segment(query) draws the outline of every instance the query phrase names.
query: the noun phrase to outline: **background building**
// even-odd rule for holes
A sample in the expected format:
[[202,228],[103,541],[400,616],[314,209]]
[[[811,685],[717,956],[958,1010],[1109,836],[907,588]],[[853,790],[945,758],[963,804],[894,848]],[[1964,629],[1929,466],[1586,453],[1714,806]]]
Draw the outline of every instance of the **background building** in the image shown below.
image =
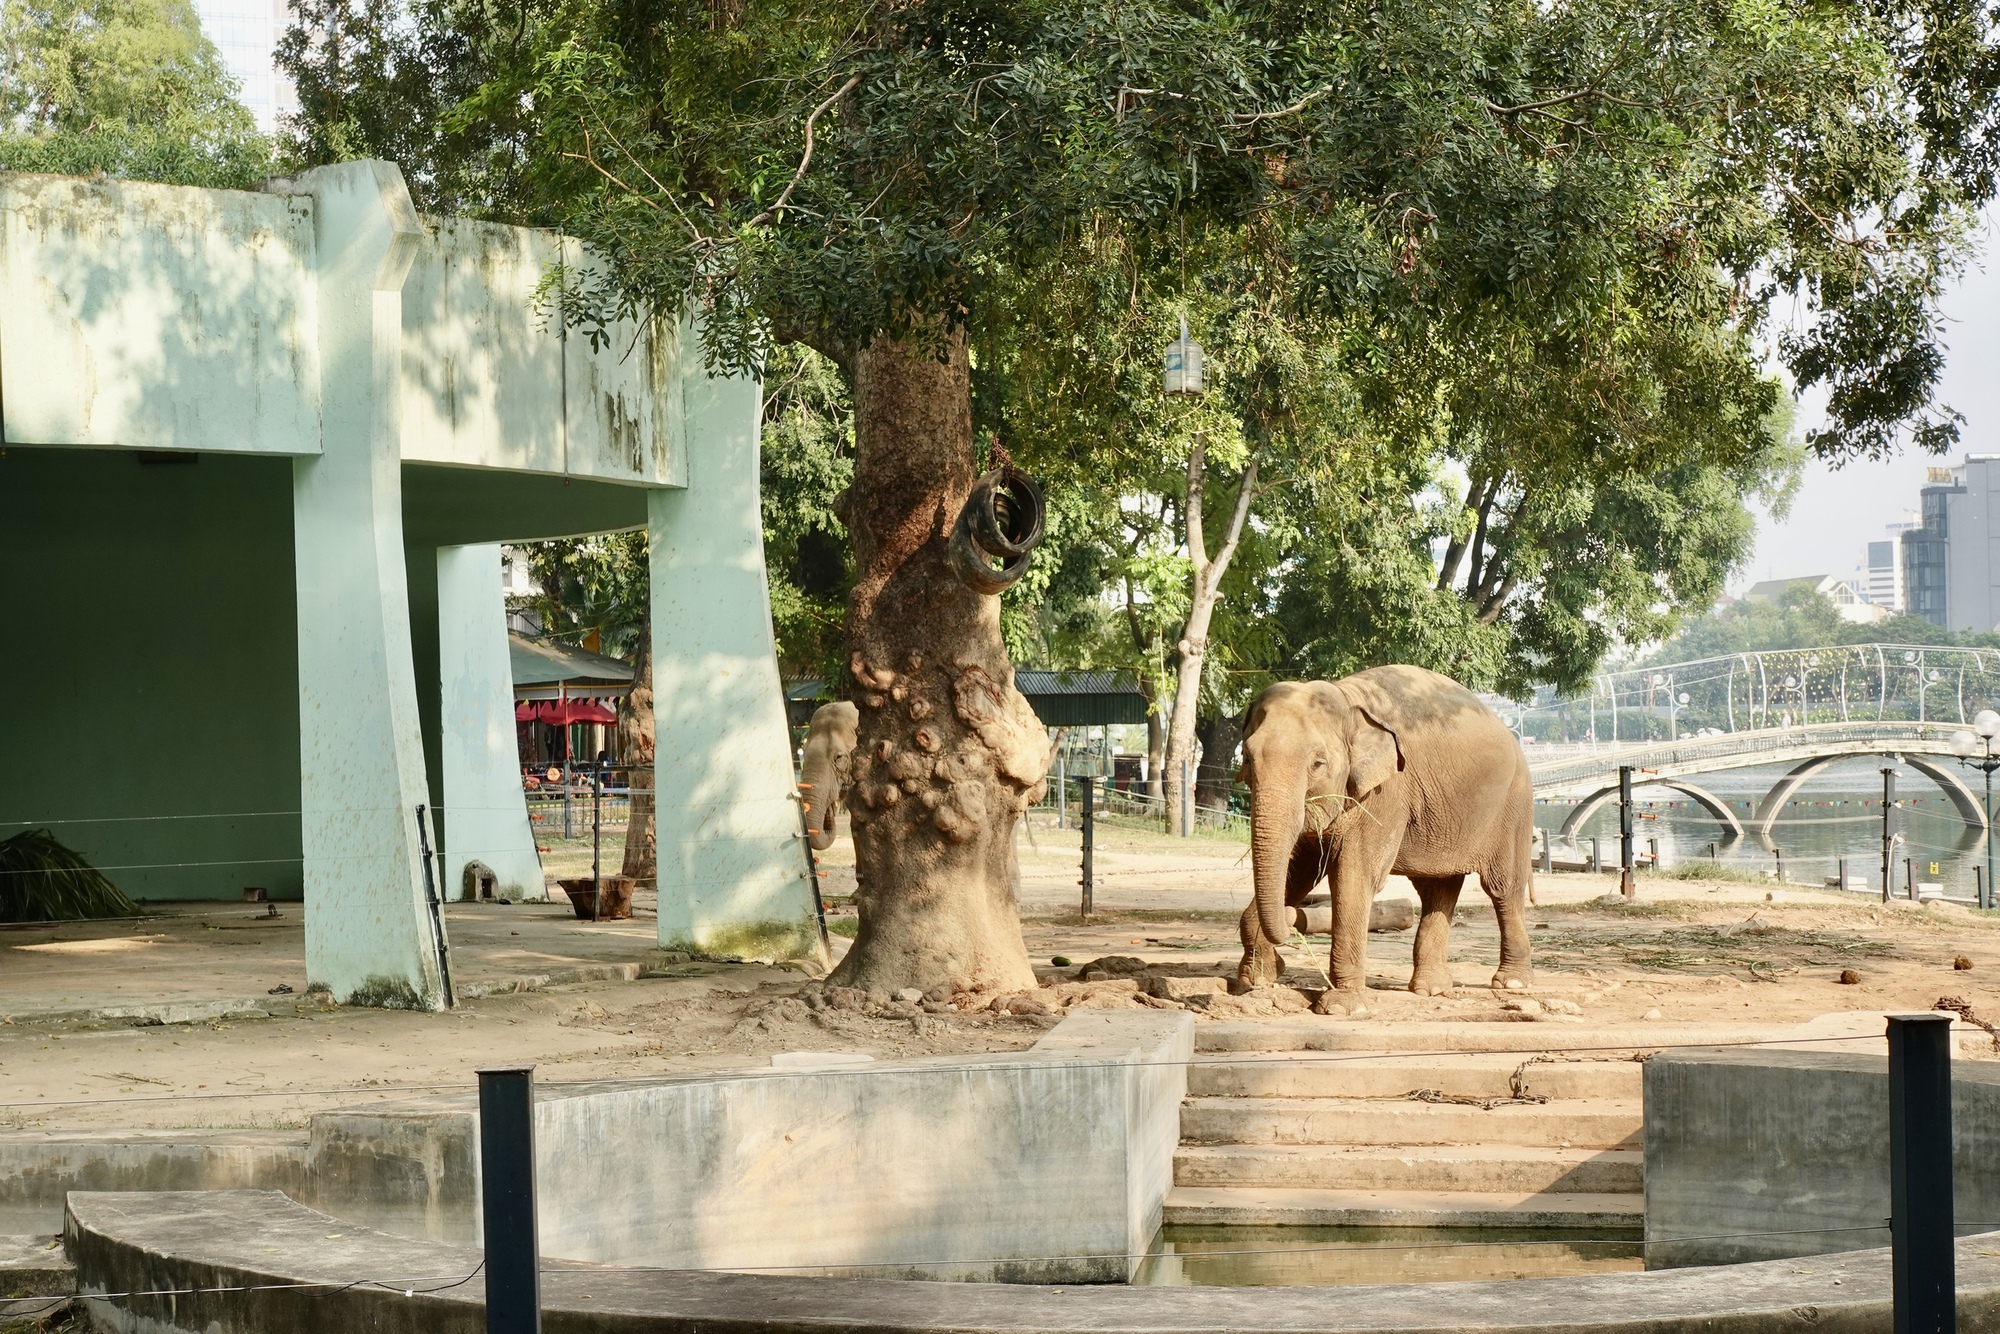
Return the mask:
[[1746,590],[1742,600],[1751,603],[1774,602],[1788,590],[1802,587],[1826,597],[1834,603],[1843,619],[1860,623],[1870,623],[1886,619],[1891,614],[1887,608],[1871,603],[1853,584],[1830,575],[1814,575],[1761,581]]
[[1913,514],[1907,521],[1887,525],[1884,538],[1866,543],[1853,583],[1860,594],[1870,603],[1897,614],[1905,610],[1902,534],[1922,526]]
[[194,4],[205,34],[216,46],[233,76],[241,82],[239,98],[265,132],[274,131],[281,117],[297,111],[297,100],[292,84],[273,64],[274,47],[290,22],[287,0],[195,0]]
[[2000,491],[2000,455],[1974,455],[1954,468],[1933,468],[1921,495],[1921,526],[1901,536],[1906,609],[1940,626],[1959,631],[1992,631],[2000,621],[2000,552],[1996,552],[1996,491]]

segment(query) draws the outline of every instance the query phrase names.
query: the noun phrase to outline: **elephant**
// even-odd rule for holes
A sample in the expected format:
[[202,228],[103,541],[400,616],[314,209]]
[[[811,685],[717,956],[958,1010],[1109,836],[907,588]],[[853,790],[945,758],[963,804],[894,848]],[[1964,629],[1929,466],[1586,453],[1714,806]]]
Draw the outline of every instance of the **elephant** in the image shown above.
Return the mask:
[[806,831],[812,848],[821,851],[831,846],[834,838],[834,821],[850,779],[850,756],[857,742],[858,708],[853,702],[840,701],[820,706],[813,715],[803,750],[801,788],[805,806]]
[[1526,911],[1532,875],[1533,801],[1527,762],[1513,734],[1474,694],[1448,678],[1415,666],[1374,667],[1332,682],[1283,682],[1267,688],[1251,707],[1243,742],[1242,778],[1252,791],[1252,851],[1255,897],[1240,922],[1244,953],[1237,980],[1246,989],[1272,981],[1282,971],[1274,946],[1289,939],[1297,908],[1323,877],[1332,889],[1330,989],[1314,1006],[1321,1013],[1356,1012],[1366,985],[1365,952],[1371,903],[1392,872],[1410,878],[1421,902],[1410,990],[1420,995],[1449,994],[1453,985],[1447,961],[1449,927],[1466,874],[1476,874],[1495,907],[1500,929],[1500,962],[1491,984],[1496,989],[1522,989],[1533,979]]

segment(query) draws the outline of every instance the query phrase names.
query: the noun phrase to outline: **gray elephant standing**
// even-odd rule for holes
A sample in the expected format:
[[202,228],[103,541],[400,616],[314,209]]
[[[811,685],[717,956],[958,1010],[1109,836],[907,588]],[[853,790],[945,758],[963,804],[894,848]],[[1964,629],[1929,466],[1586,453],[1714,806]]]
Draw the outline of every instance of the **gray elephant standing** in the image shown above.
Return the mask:
[[1366,984],[1365,949],[1372,901],[1392,873],[1408,876],[1422,901],[1410,990],[1421,995],[1447,994],[1453,986],[1447,959],[1450,921],[1466,874],[1476,874],[1495,907],[1502,939],[1494,988],[1522,988],[1533,978],[1525,914],[1532,873],[1533,805],[1527,763],[1513,734],[1472,692],[1443,676],[1414,666],[1372,668],[1334,682],[1282,683],[1268,688],[1252,706],[1244,738],[1243,780],[1252,788],[1255,901],[1242,917],[1241,985],[1258,986],[1281,972],[1274,946],[1290,939],[1294,908],[1325,877],[1332,891],[1331,991],[1315,1006],[1324,1014],[1358,1009]]
[[852,702],[841,701],[820,706],[812,717],[802,755],[801,791],[804,799],[806,829],[812,849],[825,850],[834,840],[834,822],[850,779],[850,756],[856,744],[859,708]]

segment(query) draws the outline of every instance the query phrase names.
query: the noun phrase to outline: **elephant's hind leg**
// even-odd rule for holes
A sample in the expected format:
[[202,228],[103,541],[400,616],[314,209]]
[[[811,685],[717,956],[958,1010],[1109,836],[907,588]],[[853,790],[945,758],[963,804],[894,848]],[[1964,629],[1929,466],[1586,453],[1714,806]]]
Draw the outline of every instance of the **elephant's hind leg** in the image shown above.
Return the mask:
[[1413,993],[1424,996],[1449,995],[1454,988],[1448,963],[1449,931],[1465,876],[1458,874],[1445,876],[1409,877],[1420,899],[1421,913],[1415,936],[1413,972],[1409,988]]
[[[1285,968],[1275,947],[1263,934],[1255,900],[1240,917],[1239,932],[1244,951],[1234,988],[1239,993],[1278,983]],[[1287,869],[1285,901],[1289,909],[1304,901],[1327,871],[1329,854],[1317,837],[1304,836],[1296,845]]]
[[1500,937],[1500,962],[1490,984],[1494,989],[1519,990],[1533,982],[1530,938],[1526,920],[1526,912],[1533,875],[1531,829],[1524,829],[1514,842],[1481,877],[1482,886],[1494,904]]

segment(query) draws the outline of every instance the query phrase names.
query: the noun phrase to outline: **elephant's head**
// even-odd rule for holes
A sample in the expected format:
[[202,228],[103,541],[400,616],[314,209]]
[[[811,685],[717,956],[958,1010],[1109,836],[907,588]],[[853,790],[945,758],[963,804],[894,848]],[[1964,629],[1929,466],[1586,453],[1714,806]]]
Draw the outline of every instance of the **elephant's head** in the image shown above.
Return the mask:
[[834,836],[833,820],[850,777],[850,755],[855,747],[858,727],[858,709],[854,703],[842,701],[821,706],[813,715],[803,752],[801,782],[805,803],[806,829],[813,849],[825,849],[832,844]]
[[1287,871],[1302,832],[1325,833],[1347,809],[1365,799],[1405,767],[1395,719],[1384,704],[1360,705],[1339,683],[1280,683],[1267,689],[1252,706],[1243,739],[1242,779],[1252,790],[1252,847],[1256,902],[1262,931],[1274,945],[1288,941],[1292,922],[1285,904]]

